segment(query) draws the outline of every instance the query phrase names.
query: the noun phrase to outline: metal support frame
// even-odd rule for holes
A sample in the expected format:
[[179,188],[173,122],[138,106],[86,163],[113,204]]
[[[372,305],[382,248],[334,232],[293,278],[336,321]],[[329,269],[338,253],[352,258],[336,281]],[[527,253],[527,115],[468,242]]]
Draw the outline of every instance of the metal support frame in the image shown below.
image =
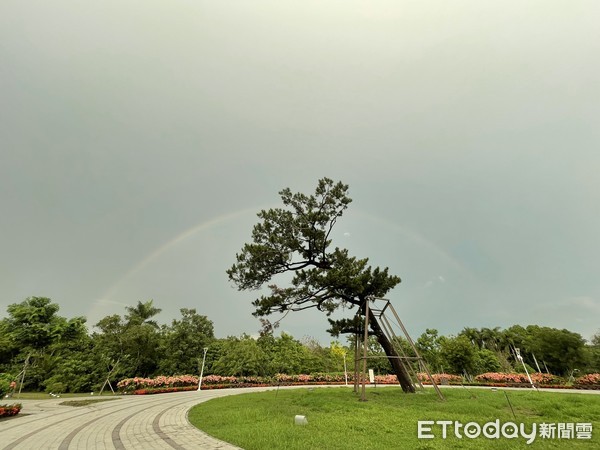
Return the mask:
[[113,365],[111,369],[110,364],[107,364],[107,367],[109,370],[107,374],[106,378],[100,390],[99,395],[102,395],[106,385],[108,385],[114,396],[116,394],[115,390],[114,390],[110,381],[110,378],[113,373],[116,369],[120,360],[120,357]]
[[[398,354],[395,358],[399,359],[401,364],[406,368],[413,383],[417,382],[421,389],[425,389],[415,370],[414,366],[411,362],[417,362],[419,367],[425,372],[429,381],[435,390],[440,400],[445,400],[439,388],[433,378],[426,363],[419,353],[412,339],[390,301],[386,299],[367,299],[365,302],[364,313],[363,348],[362,350],[363,356],[359,358],[360,352],[359,333],[356,334],[355,343],[355,366],[354,391],[358,393],[359,375],[359,359],[363,360],[362,370],[360,374],[360,381],[362,385],[360,401],[366,401],[367,359],[376,358],[375,356],[368,356],[367,352],[368,346],[369,310],[379,321],[379,326]],[[400,329],[404,337],[410,345],[415,356],[408,356],[402,347],[398,343],[398,336],[394,331],[393,325],[397,325]],[[369,303],[372,302],[374,307],[376,301],[382,301],[386,304],[380,309],[370,308]],[[394,320],[384,314],[389,310]]]
[[33,353],[29,353],[24,362],[24,365],[22,371],[17,376],[17,380],[20,376],[22,378],[21,379],[19,383],[19,388],[17,396],[17,398],[20,398],[20,395],[23,387],[25,376],[27,369],[27,368],[30,364],[30,359]]

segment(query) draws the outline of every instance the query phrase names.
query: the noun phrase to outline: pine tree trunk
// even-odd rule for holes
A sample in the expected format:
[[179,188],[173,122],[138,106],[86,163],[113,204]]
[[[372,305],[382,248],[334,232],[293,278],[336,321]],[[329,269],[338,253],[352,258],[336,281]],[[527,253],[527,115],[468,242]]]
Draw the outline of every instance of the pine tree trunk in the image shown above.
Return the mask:
[[374,314],[369,309],[369,324],[379,342],[386,354],[394,372],[402,389],[406,393],[415,393],[415,388],[411,380],[403,360],[398,358],[398,354],[389,340],[381,328]]

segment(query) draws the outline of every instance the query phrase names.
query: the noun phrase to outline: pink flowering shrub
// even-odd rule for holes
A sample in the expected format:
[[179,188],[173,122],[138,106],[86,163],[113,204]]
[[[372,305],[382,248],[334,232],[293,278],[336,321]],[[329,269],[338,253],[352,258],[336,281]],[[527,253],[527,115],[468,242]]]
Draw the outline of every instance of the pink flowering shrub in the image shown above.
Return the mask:
[[306,383],[314,381],[311,375],[301,374],[300,375],[296,375],[296,381],[300,383]]
[[155,389],[197,386],[198,384],[198,377],[190,375],[182,375],[178,376],[160,376],[153,378],[145,378],[139,377],[123,379],[117,383],[117,388],[124,392],[130,392],[141,389]]
[[[281,384],[295,384],[318,383],[345,383],[345,376],[343,372],[341,373],[323,373],[301,374],[294,375],[284,374],[276,374],[273,378],[276,383]],[[348,379],[349,382],[353,380],[353,372],[348,372]]]
[[283,373],[277,373],[274,378],[277,383],[310,383],[315,381],[312,375],[301,374],[299,375],[290,375]]
[[[477,382],[490,383],[501,383],[524,384],[530,384],[529,380],[526,374],[516,373],[499,373],[489,372],[491,373],[486,373],[476,376],[475,379]],[[541,373],[531,373],[530,376],[533,383],[544,385],[553,385],[562,384],[563,380],[561,378],[554,375]]]
[[583,386],[596,385],[600,385],[600,373],[593,373],[591,374],[585,375],[576,379],[574,383],[576,385]]
[[313,373],[315,374],[311,374],[313,383],[314,382],[333,382],[337,381],[336,376],[328,373]]
[[374,377],[375,381],[375,384],[398,384],[398,380],[396,376],[396,375],[391,374],[388,374],[384,375],[377,375]]
[[526,375],[517,373],[503,373],[490,372],[482,374],[475,376],[475,381],[479,382],[490,383],[530,383]]
[[294,375],[282,374],[279,373],[274,376],[274,380],[278,382],[279,383],[291,383],[297,381],[294,379],[298,376]]
[[271,379],[266,377],[252,376],[239,376],[241,377],[237,377],[236,383],[238,384],[242,384],[247,385],[245,384],[256,385],[269,384],[271,383]]
[[169,387],[163,388],[141,389],[137,389],[133,391],[133,395],[147,395],[165,393],[197,390],[197,386],[188,386],[186,387]]
[[[237,377],[230,376],[208,375],[202,378],[202,389],[215,389],[241,387],[278,385],[335,384],[343,384],[345,380],[344,373],[314,373],[297,375],[277,374],[272,377],[243,376]],[[199,378],[192,375],[181,375],[179,376],[160,376],[153,378],[144,378],[138,377],[121,380],[116,386],[124,393],[146,394],[197,389]],[[489,372],[476,376],[475,381],[480,384],[503,385],[528,385],[529,381],[526,374]],[[564,384],[564,380],[554,375],[539,373],[530,373],[533,383],[543,386],[548,385],[559,387]],[[444,373],[432,374],[433,381],[437,384],[462,384],[464,380],[460,376]],[[579,378],[575,382],[575,386],[593,386],[600,385],[600,374],[591,374]],[[375,376],[375,384],[398,384],[396,376],[392,374]],[[418,373],[418,380],[425,384],[429,384],[429,379],[425,373]],[[348,377],[348,383],[354,383],[354,372],[349,372]]]
[[555,385],[562,384],[565,382],[562,378],[555,375],[544,373],[532,373],[530,375],[534,383],[542,385]]
[[[439,385],[444,384],[459,384],[463,382],[463,380],[461,376],[451,374],[443,373],[434,373],[436,374],[431,374],[432,378],[435,383]],[[417,374],[419,380],[423,383],[428,383],[430,382],[429,378],[426,373],[422,372]]]
[[232,376],[226,377],[218,375],[210,375],[203,377],[202,384],[211,385],[235,384],[237,382],[237,378]]

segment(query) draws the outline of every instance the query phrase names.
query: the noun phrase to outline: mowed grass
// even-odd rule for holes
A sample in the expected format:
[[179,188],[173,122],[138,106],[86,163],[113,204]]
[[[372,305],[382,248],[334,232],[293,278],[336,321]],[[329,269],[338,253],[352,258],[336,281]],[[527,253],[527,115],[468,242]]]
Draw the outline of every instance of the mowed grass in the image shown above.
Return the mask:
[[[283,449],[327,449],[432,449],[463,448],[467,449],[564,448],[600,448],[600,396],[595,395],[518,391],[506,391],[515,414],[515,418],[504,392],[479,389],[443,389],[447,401],[441,402],[431,388],[413,395],[404,393],[397,387],[367,389],[367,402],[360,402],[351,389],[340,387],[307,389],[285,389],[217,398],[195,406],[189,412],[189,421],[208,434],[248,450]],[[562,439],[542,439],[538,436],[530,446],[524,438],[509,439],[467,438],[457,439],[452,429],[447,439],[441,439],[441,426],[433,425],[434,439],[417,439],[417,424],[419,420],[475,422],[481,425],[497,420],[501,423],[510,422],[527,424],[526,431],[530,432],[532,423],[589,423],[593,424],[592,440]],[[294,415],[307,416],[308,425],[294,425]]]
[[78,398],[82,397],[99,398],[117,398],[111,393],[107,394],[105,393],[100,397],[97,393],[93,396],[89,393],[66,393],[60,394],[60,397],[51,397],[48,393],[40,392],[23,392],[20,394],[15,394],[10,397],[2,400],[5,402],[13,403],[17,403],[21,400],[49,400],[59,398]]
[[69,406],[76,407],[80,407],[87,406],[101,402],[111,401],[115,400],[119,400],[119,398],[115,397],[113,398],[103,398],[95,399],[73,400],[69,400],[61,402],[59,405]]

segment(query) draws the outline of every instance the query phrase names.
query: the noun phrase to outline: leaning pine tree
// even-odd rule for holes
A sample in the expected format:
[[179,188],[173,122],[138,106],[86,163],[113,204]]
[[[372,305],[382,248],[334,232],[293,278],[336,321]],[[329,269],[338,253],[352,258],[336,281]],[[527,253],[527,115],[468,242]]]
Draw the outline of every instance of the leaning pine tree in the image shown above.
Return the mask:
[[[262,220],[253,227],[252,242],[245,244],[240,253],[236,255],[237,262],[227,271],[230,280],[241,290],[257,290],[273,280],[277,275],[292,273],[292,279],[286,287],[268,284],[270,295],[261,296],[252,303],[256,309],[253,315],[260,318],[266,328],[272,327],[271,323],[264,318],[272,314],[316,308],[329,316],[341,305],[349,308],[358,307],[358,311],[364,316],[366,300],[381,298],[401,281],[399,277],[389,274],[387,269],[373,268],[367,265],[368,259],[359,259],[349,256],[347,249],[331,248],[331,231],[351,201],[347,194],[348,186],[340,182],[335,183],[330,179],[324,178],[319,181],[314,194],[309,196],[301,193],[292,193],[288,187],[280,192],[284,207],[260,211],[257,216]],[[377,338],[385,352],[404,392],[414,392],[414,388],[406,369],[393,346],[383,332],[375,315],[369,313],[370,330]],[[356,331],[357,322],[347,319],[336,321],[330,320],[332,327],[329,331],[336,334]]]

